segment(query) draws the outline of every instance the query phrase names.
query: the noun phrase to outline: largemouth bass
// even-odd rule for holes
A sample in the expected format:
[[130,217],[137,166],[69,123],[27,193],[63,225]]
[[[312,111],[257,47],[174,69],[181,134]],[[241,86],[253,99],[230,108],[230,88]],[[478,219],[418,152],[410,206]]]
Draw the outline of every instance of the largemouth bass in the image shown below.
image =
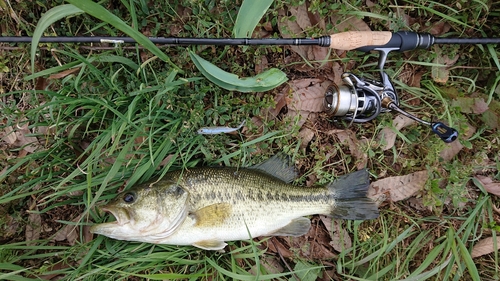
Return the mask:
[[92,226],[91,232],[122,240],[175,245],[191,245],[208,250],[221,250],[227,245],[225,241],[242,240],[260,236],[300,236],[306,234],[310,227],[310,220],[304,216],[320,214],[342,219],[361,220],[378,218],[377,205],[365,196],[369,185],[368,173],[365,169],[339,177],[336,181],[324,186],[307,188],[290,184],[296,176],[295,168],[281,157],[276,156],[261,164],[250,168],[225,168],[205,167],[169,172],[160,180],[148,182],[137,186],[120,194],[102,209],[113,214],[117,221]]

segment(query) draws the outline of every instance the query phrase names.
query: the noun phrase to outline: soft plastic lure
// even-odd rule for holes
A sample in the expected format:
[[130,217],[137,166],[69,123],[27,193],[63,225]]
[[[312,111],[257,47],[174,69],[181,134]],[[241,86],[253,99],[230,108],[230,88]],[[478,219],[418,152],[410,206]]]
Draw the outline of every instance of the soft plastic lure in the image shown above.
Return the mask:
[[201,128],[196,132],[199,134],[215,134],[228,133],[236,131],[242,128],[244,125],[246,121],[247,120],[243,120],[243,121],[239,126],[235,128],[229,127],[223,126],[225,127],[220,126],[214,127],[205,127]]

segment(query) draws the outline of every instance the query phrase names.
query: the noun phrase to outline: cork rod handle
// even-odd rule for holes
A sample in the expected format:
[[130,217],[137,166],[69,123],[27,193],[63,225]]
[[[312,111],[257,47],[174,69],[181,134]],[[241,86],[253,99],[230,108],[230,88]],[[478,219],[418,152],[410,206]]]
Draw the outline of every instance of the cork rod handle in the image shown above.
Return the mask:
[[367,46],[378,46],[387,44],[391,40],[393,33],[388,31],[348,31],[330,35],[331,41],[330,48],[341,50],[351,50]]

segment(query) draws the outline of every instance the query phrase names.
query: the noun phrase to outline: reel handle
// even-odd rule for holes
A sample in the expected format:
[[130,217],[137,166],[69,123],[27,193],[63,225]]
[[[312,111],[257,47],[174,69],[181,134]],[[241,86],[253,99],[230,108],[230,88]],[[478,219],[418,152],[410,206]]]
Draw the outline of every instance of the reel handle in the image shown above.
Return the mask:
[[433,132],[439,136],[441,140],[442,140],[446,143],[450,143],[454,141],[458,138],[458,131],[455,129],[447,126],[440,122],[436,122],[431,124],[431,128]]

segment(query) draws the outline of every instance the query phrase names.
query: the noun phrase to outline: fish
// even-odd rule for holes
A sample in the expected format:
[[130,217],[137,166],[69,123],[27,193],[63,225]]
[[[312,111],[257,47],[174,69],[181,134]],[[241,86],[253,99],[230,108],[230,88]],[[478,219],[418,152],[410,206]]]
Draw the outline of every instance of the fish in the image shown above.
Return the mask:
[[245,240],[256,237],[269,236],[301,236],[307,233],[311,226],[309,215],[320,214],[340,219],[357,220],[377,219],[379,212],[374,201],[366,197],[369,184],[369,172],[365,169],[341,176],[331,183],[323,186],[311,187],[304,187],[292,184],[297,177],[297,171],[290,158],[282,155],[275,155],[263,163],[247,168],[223,167],[201,167],[168,172],[163,178],[143,183],[121,193],[101,209],[112,214],[117,220],[94,225],[89,229],[92,233],[106,236],[114,239],[159,244],[182,245],[190,245],[206,250],[216,250],[223,251],[227,241]]
[[234,128],[225,126],[209,127],[205,127],[198,129],[197,133],[200,134],[215,134],[228,133],[236,131],[242,128],[246,122],[246,120],[243,120],[241,124],[238,127]]

